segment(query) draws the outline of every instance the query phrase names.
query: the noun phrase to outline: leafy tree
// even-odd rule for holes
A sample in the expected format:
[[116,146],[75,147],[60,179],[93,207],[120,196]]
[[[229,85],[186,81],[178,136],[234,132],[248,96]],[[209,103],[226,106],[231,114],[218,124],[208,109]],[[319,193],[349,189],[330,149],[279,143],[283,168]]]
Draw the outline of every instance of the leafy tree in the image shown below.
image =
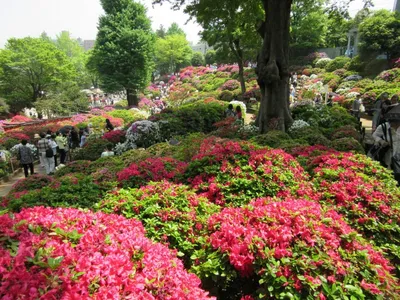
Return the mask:
[[156,54],[155,52],[157,67],[161,73],[169,73],[177,71],[182,67],[186,65],[190,65],[193,51],[189,45],[189,43],[184,35],[177,34],[173,35],[167,35],[165,39],[157,38],[156,45]]
[[11,112],[18,112],[26,107],[31,107],[34,102],[43,95],[43,92],[48,92],[57,87],[60,83],[70,80],[76,76],[74,68],[66,55],[61,51],[51,42],[41,38],[28,38],[19,39],[11,38],[7,43],[4,50],[0,50],[0,93],[7,101],[10,106]]
[[327,0],[294,0],[292,5],[291,16],[291,35],[290,46],[296,48],[316,48],[325,46],[325,40],[327,28],[327,16],[324,12],[324,5]]
[[387,55],[388,62],[400,54],[400,15],[386,10],[380,10],[375,12],[372,16],[365,18],[363,22],[359,25],[360,41],[360,51],[363,56],[375,56],[383,53],[383,54]]
[[205,64],[205,60],[204,55],[200,52],[194,52],[191,60],[192,66],[203,66]]
[[53,92],[38,100],[34,105],[39,114],[45,115],[49,117],[56,116],[67,116],[76,113],[88,110],[88,100],[84,94],[80,91],[80,87],[74,82],[67,82],[62,84]]
[[[257,24],[258,32],[263,41],[257,60],[257,67],[258,83],[260,87],[262,98],[258,116],[256,122],[262,133],[274,129],[285,131],[293,122],[289,109],[289,54],[290,32],[291,9],[293,0],[259,0],[237,1],[221,0],[208,3],[211,10],[221,5],[232,6],[232,10],[238,11],[253,17],[247,20],[252,20]],[[208,1],[206,0],[152,0],[156,3],[160,3],[166,1],[174,3],[175,7],[182,5],[194,5]],[[345,6],[349,0],[340,1],[336,0],[333,8],[342,11],[342,6]],[[263,16],[261,20],[254,17],[255,7],[261,8]]]
[[216,51],[214,50],[208,50],[205,56],[205,63],[209,65],[216,63]]
[[9,106],[6,102],[5,99],[0,98],[0,117],[6,117],[9,113]]
[[167,33],[163,25],[160,25],[160,28],[156,30],[156,33],[157,37],[161,38],[165,38],[167,34]]
[[348,37],[347,35],[351,27],[351,23],[348,15],[343,15],[336,11],[329,11],[327,18],[327,28],[325,41],[326,43],[325,47],[333,47],[331,48],[340,47],[344,47],[347,45]]
[[138,94],[141,89],[144,89],[150,80],[153,67],[153,59],[155,36],[152,32],[150,20],[146,15],[146,10],[143,5],[129,0],[101,0],[102,6],[106,13],[105,16],[100,17],[98,32],[93,54],[90,58],[90,64],[95,65],[98,72],[104,89],[109,92],[118,91],[122,89],[126,90],[129,105],[138,105]]
[[55,43],[58,49],[64,52],[71,61],[74,66],[76,70],[77,76],[76,81],[82,88],[90,86],[91,81],[91,77],[86,67],[87,56],[83,48],[76,39],[73,39],[68,31],[62,31],[57,37]]
[[[220,1],[216,2],[212,0],[205,0],[191,3],[186,7],[185,11],[191,15],[204,29],[201,34],[203,39],[216,50],[223,53],[231,52],[235,60],[239,67],[239,80],[241,84],[241,90],[244,94],[246,90],[244,78],[244,61],[251,51],[257,49],[260,45],[260,39],[257,35],[253,19],[262,18],[261,11],[254,1],[246,2],[236,0],[230,1]],[[253,51],[253,60],[255,57],[255,51]]]
[[186,35],[183,29],[179,27],[179,25],[177,23],[173,22],[168,29],[166,33],[166,35],[183,35],[186,39]]

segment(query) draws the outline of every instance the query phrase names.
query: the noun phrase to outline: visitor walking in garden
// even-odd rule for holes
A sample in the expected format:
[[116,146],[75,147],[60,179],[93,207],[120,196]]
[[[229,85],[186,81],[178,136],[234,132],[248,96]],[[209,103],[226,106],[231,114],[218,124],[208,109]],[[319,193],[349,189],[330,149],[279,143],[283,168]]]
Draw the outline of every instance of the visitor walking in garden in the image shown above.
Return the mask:
[[388,93],[385,92],[375,101],[373,111],[374,109],[374,112],[372,122],[372,131],[375,131],[378,126],[381,122],[382,112],[382,106],[383,104],[389,97]]
[[18,156],[20,160],[20,162],[24,169],[25,177],[28,177],[28,169],[30,169],[30,174],[33,175],[34,173],[34,164],[33,166],[34,159],[33,154],[30,148],[26,146],[27,144],[27,140],[22,140],[21,143],[22,144],[18,149]]
[[352,107],[351,111],[353,116],[357,118],[358,122],[360,119],[360,109],[362,102],[360,96],[358,95],[354,101],[352,105]]
[[70,136],[70,147],[71,149],[75,149],[75,148],[79,147],[80,142],[78,133],[74,127],[71,129]]
[[66,148],[68,143],[67,141],[67,137],[62,135],[61,132],[58,132],[57,136],[55,139],[56,142],[58,147],[58,150],[60,154],[60,162],[61,164],[65,164],[66,154]]
[[113,146],[112,144],[108,144],[104,150],[104,151],[101,155],[101,157],[105,157],[114,156],[115,154],[112,150]]
[[53,151],[54,162],[54,166],[57,167],[57,149],[58,145],[55,140],[56,136],[57,135],[53,134],[49,137],[48,136],[49,142]]
[[231,104],[229,104],[227,109],[225,111],[225,115],[227,118],[230,117],[235,117],[236,114],[234,110],[233,109],[233,105]]
[[[40,139],[40,135],[36,133],[34,136],[34,144],[38,149],[38,142]],[[40,165],[43,169],[45,165],[43,158],[40,154],[40,152],[38,153],[40,164]]]
[[[41,139],[38,142],[38,148],[39,156],[41,156],[43,160],[46,171],[46,174],[49,175],[53,174],[54,170],[54,158],[52,154],[51,155],[52,151],[51,146],[49,141],[46,137],[46,133],[41,133],[40,135]],[[49,150],[51,151],[46,151]]]
[[243,121],[241,106],[239,104],[236,108],[236,118],[239,120]]
[[106,130],[110,131],[114,130],[114,127],[111,123],[109,119],[106,119],[106,128],[105,126]]

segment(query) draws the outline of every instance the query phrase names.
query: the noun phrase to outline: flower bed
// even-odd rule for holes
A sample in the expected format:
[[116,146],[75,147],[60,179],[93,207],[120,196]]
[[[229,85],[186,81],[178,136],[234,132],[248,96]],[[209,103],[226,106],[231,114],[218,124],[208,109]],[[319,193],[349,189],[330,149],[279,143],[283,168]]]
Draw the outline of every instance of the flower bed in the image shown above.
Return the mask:
[[33,299],[41,298],[46,299],[60,298],[65,299],[109,299],[120,298],[143,299],[208,299],[207,294],[199,288],[200,281],[196,276],[185,271],[181,262],[164,246],[152,242],[145,237],[142,225],[136,219],[128,220],[120,216],[78,211],[74,209],[55,209],[36,207],[11,216],[7,214],[0,216],[0,231],[2,236],[8,238],[0,243],[0,295],[5,299],[12,299],[16,298]]
[[186,186],[173,184],[166,181],[161,182],[154,182],[139,189],[122,189],[116,192],[110,193],[96,206],[105,212],[121,214],[128,218],[138,218],[143,224],[146,230],[146,236],[157,242],[161,242],[167,244],[170,248],[178,250],[187,267],[192,263],[190,258],[194,250],[201,249],[208,237],[207,230],[207,220],[214,213],[219,212],[219,207],[211,203],[206,199],[198,196]]
[[[219,214],[212,216],[209,221],[209,227],[212,231],[211,238],[211,247],[219,252],[219,258],[214,263],[215,271],[228,264],[234,267],[239,276],[245,281],[251,278],[253,283],[253,297],[281,299],[290,296],[294,299],[312,298],[317,299],[339,299],[348,296],[371,299],[377,297],[390,298],[398,294],[398,281],[390,274],[394,269],[387,260],[366,241],[358,237],[356,232],[347,225],[339,214],[332,210],[323,209],[318,203],[288,198],[281,202],[275,202],[271,199],[262,199],[242,208],[226,208]],[[199,257],[198,273],[206,272],[207,262],[212,256],[205,255]],[[224,260],[224,255],[228,255],[228,260]]]
[[127,168],[123,170],[117,174],[118,180],[123,186],[128,187],[139,187],[150,181],[160,181],[164,179],[172,181],[177,181],[182,175],[186,169],[187,165],[185,162],[182,162],[169,157],[164,157],[160,158],[148,158],[141,162],[132,164]]

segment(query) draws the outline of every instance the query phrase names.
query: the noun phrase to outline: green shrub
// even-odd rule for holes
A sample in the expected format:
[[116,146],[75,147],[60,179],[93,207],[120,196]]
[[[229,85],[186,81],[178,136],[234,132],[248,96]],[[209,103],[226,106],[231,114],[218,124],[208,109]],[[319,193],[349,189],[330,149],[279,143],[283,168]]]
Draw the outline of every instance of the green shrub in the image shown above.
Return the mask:
[[325,73],[323,76],[323,82],[324,84],[328,84],[331,80],[335,80],[339,82],[341,81],[341,80],[340,76],[337,75],[333,73]]
[[319,75],[320,74],[325,73],[325,70],[321,68],[312,68],[314,69],[310,69],[310,73],[313,74]]
[[362,61],[360,57],[361,56],[355,56],[355,57],[351,59],[352,60],[348,62],[345,67],[347,70],[357,72],[359,73],[363,71],[365,67],[365,62]]
[[129,110],[116,110],[106,113],[111,116],[116,118],[120,118],[124,120],[124,124],[129,124],[139,120],[138,118],[135,118],[135,115],[133,111]]
[[110,144],[111,143],[106,140],[100,139],[96,139],[94,140],[90,140],[83,148],[75,149],[72,153],[73,159],[76,160],[85,160],[94,161],[101,157],[101,155],[104,150],[108,144]]
[[126,167],[132,164],[133,163],[137,163],[143,161],[148,158],[153,156],[149,153],[149,152],[143,149],[135,149],[124,152],[121,156],[118,157],[122,160],[123,163],[123,166]]
[[12,211],[18,211],[25,207],[41,206],[62,207],[90,208],[100,199],[105,191],[100,188],[99,185],[95,184],[90,176],[79,176],[77,173],[77,177],[69,175],[62,177],[48,186],[46,186],[38,190],[31,191],[19,198],[14,198],[10,200],[7,207]]
[[233,92],[228,90],[226,90],[222,91],[219,95],[218,99],[220,99],[220,100],[229,102],[233,100],[234,98],[234,94]]
[[183,260],[187,268],[195,262],[191,257],[194,251],[201,249],[207,238],[207,222],[210,216],[215,213],[220,211],[220,207],[211,203],[205,198],[197,196],[195,192],[186,186],[173,184],[166,181],[161,182],[152,182],[148,185],[137,189],[124,189],[108,194],[96,207],[104,212],[121,214],[127,218],[136,218],[141,221],[146,230],[146,236],[154,241],[167,244],[170,248],[178,251],[179,255]]
[[291,139],[289,135],[287,133],[280,131],[271,131],[265,134],[259,135],[258,135],[250,139],[250,142],[257,144],[255,145],[264,146],[269,146],[273,148],[278,148],[284,141],[289,140]]
[[331,60],[330,58],[323,58],[316,60],[315,64],[316,68],[319,68],[324,69]]
[[338,57],[337,57],[331,61],[326,65],[326,69],[328,72],[332,72],[338,69],[340,69],[344,68],[347,63],[351,61],[351,60],[349,57],[341,56]]
[[121,158],[121,156],[113,156],[111,157],[106,157],[100,158],[95,161],[91,163],[87,170],[87,173],[90,174],[95,172],[99,170],[107,168],[109,170],[115,173],[116,173],[122,170],[125,166],[124,162]]
[[351,137],[346,137],[344,138],[340,138],[335,140],[331,142],[331,147],[339,151],[347,152],[352,151],[356,152],[357,153],[365,154],[365,151],[361,144],[358,141]]
[[[61,168],[55,172],[55,177],[61,177],[71,173],[84,173],[88,172],[89,169],[91,164],[91,161],[87,160],[75,160],[77,161],[70,162],[65,165],[65,167]],[[91,173],[86,173],[89,174]]]
[[386,69],[387,69],[388,63],[386,59],[374,59],[366,64],[365,68],[363,73],[364,73],[365,76],[375,76],[377,75]]
[[310,145],[322,145],[326,146],[330,143],[329,141],[322,133],[319,129],[312,126],[306,126],[308,127],[304,127],[296,129],[290,131],[290,136],[294,139],[299,139],[304,140]]

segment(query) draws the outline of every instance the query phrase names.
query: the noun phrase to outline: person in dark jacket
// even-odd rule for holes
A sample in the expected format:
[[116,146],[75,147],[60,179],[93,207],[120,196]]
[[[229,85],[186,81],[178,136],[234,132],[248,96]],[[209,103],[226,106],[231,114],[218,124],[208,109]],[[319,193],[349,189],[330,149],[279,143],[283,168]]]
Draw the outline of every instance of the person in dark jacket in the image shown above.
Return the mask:
[[26,177],[28,177],[28,167],[32,176],[34,173],[34,164],[33,166],[34,159],[33,154],[30,148],[26,146],[27,144],[27,140],[22,140],[21,142],[21,146],[18,148],[20,161],[24,169],[25,178]]
[[109,119],[106,119],[106,128],[109,132],[110,131],[114,130],[114,127],[111,123]]

